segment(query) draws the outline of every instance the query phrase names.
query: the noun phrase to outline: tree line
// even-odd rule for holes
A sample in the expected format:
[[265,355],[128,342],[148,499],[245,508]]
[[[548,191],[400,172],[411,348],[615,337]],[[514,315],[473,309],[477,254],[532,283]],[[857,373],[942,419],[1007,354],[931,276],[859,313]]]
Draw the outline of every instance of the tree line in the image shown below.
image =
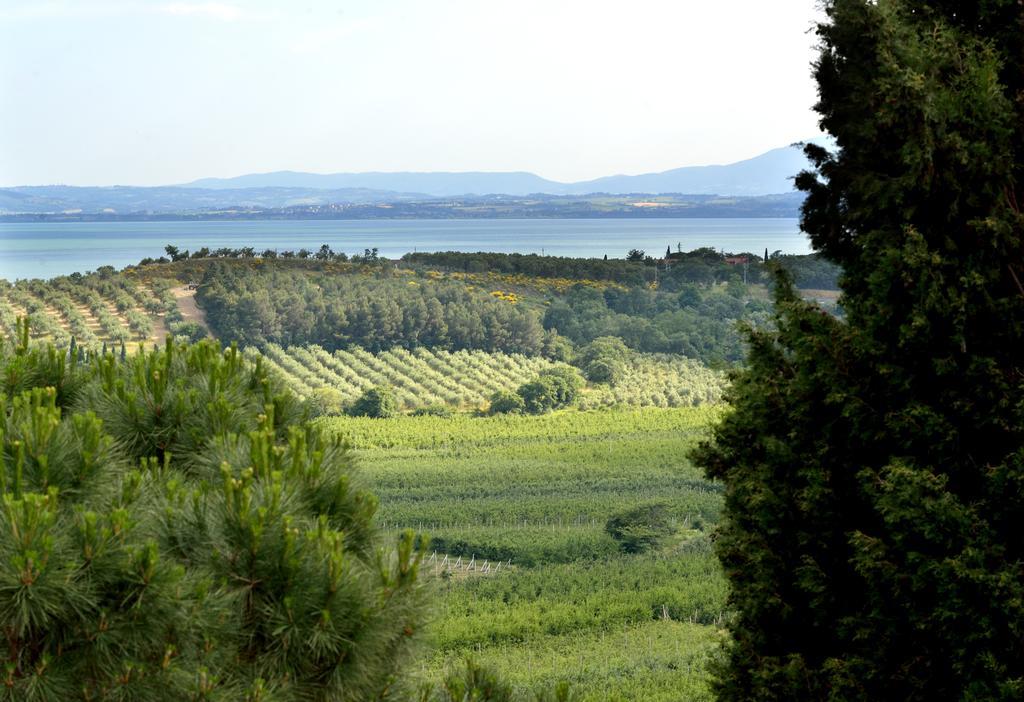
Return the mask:
[[546,333],[536,312],[456,283],[387,275],[352,274],[334,275],[269,266],[257,270],[218,263],[207,267],[196,297],[217,337],[256,347],[271,342],[283,345],[317,344],[329,350],[358,346],[374,352],[396,347],[413,348],[418,346],[452,349],[477,349],[537,355],[554,353],[557,342],[554,333]]
[[631,286],[657,285],[673,291],[690,283],[706,286],[738,280],[751,284],[766,282],[771,267],[780,266],[791,273],[798,287],[814,289],[836,289],[839,269],[833,263],[817,255],[785,255],[780,252],[760,254],[749,253],[732,254],[705,247],[683,252],[678,244],[675,250],[668,246],[664,257],[656,258],[641,250],[630,250],[623,259],[576,258],[512,253],[417,252],[404,255],[401,259],[402,264],[471,273],[494,272],[546,278],[605,281]]
[[749,288],[735,279],[723,288],[706,288],[689,283],[676,290],[643,287],[598,289],[580,283],[564,294],[551,294],[544,299],[513,303],[461,282],[397,273],[388,267],[335,272],[299,269],[273,264],[253,266],[214,261],[195,269],[201,276],[197,297],[217,338],[259,347],[272,343],[288,346],[317,344],[330,351],[358,346],[374,352],[397,348],[474,349],[543,356],[563,361],[571,358],[574,345],[583,345],[601,337],[618,337],[630,348],[641,352],[681,354],[717,366],[741,362],[745,351],[736,325],[739,320],[760,324],[768,320],[770,306],[765,300],[749,295]]
[[681,354],[715,366],[741,362],[746,351],[736,324],[741,320],[756,324],[768,322],[771,307],[767,301],[749,296],[747,286],[733,280],[725,289],[706,289],[693,284],[684,285],[678,290],[634,288],[625,291],[609,288],[602,292],[586,286],[578,286],[552,301],[545,311],[543,322],[545,329],[555,330],[579,346],[603,337],[618,337],[630,348],[644,352]]

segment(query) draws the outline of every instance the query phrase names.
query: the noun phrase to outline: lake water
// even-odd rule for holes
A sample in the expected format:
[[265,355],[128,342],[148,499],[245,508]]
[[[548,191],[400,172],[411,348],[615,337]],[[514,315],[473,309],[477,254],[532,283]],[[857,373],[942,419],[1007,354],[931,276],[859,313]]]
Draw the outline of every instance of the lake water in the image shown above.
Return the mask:
[[148,257],[159,257],[168,243],[186,249],[252,246],[259,252],[268,249],[315,249],[326,242],[335,252],[358,253],[375,246],[384,257],[395,258],[412,251],[475,251],[532,253],[564,256],[621,258],[632,248],[644,249],[649,255],[661,255],[668,246],[685,250],[708,246],[730,252],[780,251],[790,254],[810,253],[809,242],[794,219],[515,219],[431,220],[325,220],[235,221],[0,223],[0,279],[45,278],[111,265],[120,268]]

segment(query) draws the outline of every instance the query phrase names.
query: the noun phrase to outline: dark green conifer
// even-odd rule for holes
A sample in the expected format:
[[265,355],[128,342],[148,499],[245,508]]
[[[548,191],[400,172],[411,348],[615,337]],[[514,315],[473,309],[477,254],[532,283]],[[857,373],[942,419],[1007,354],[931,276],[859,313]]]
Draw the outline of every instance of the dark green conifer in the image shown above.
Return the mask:
[[843,267],[842,321],[801,300],[781,275],[776,296],[776,328],[751,332],[749,366],[736,376],[730,399],[732,409],[696,458],[726,486],[726,507],[716,546],[731,583],[735,617],[717,685],[721,700],[1004,700],[1024,698],[1024,535],[1018,524],[1024,509],[1024,220],[1024,7],[1018,0],[975,1],[832,0],[823,4],[828,18],[818,29],[822,50],[816,66],[821,124],[835,138],[835,151],[806,147],[817,172],[801,174],[796,184],[808,194],[801,223],[817,251]]

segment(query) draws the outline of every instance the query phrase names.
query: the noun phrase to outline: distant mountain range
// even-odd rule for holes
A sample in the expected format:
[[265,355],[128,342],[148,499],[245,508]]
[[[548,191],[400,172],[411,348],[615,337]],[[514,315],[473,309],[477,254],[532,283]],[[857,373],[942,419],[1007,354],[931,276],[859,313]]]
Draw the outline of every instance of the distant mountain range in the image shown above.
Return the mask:
[[536,194],[564,195],[645,193],[649,194],[670,193],[734,195],[756,196],[782,193],[792,190],[792,177],[808,165],[801,149],[791,146],[775,149],[750,159],[727,165],[693,166],[640,175],[617,175],[572,183],[555,182],[527,172],[382,172],[319,174],[288,171],[244,175],[231,178],[207,178],[188,183],[184,187],[214,189],[269,187],[324,189],[342,189],[363,188],[371,190],[416,193],[438,197],[497,194],[521,196]]
[[320,189],[285,187],[264,187],[217,189],[169,186],[145,187],[121,186],[97,187],[55,186],[22,186],[0,190],[0,214],[27,213],[97,213],[118,214],[141,213],[184,213],[232,209],[262,209],[331,204],[371,204],[426,197],[420,194],[410,196],[400,193],[359,188],[339,189]]
[[675,194],[753,197],[793,192],[792,177],[808,165],[800,149],[792,146],[772,150],[750,159],[731,164],[688,167],[641,175],[618,175],[573,183],[559,183],[527,172],[422,172],[317,174],[287,171],[244,175],[231,178],[208,178],[181,185],[150,187],[118,186],[103,187],[47,186],[22,186],[0,189],[0,215],[23,214],[154,214],[158,215],[191,214],[238,209],[249,210],[316,207],[326,205],[373,205],[445,198],[479,197],[498,194],[516,197],[535,195],[562,196],[605,194]]

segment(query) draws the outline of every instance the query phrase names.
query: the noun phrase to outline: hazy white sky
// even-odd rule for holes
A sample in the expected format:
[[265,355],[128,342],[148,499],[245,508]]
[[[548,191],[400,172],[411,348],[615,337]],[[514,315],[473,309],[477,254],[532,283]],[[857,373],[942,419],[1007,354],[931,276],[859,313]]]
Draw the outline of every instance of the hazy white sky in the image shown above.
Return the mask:
[[295,0],[289,1],[1,0],[0,5],[0,184],[150,185],[284,169],[320,172],[420,170],[524,170],[563,181],[737,160],[818,134],[809,64],[813,57],[815,0]]

